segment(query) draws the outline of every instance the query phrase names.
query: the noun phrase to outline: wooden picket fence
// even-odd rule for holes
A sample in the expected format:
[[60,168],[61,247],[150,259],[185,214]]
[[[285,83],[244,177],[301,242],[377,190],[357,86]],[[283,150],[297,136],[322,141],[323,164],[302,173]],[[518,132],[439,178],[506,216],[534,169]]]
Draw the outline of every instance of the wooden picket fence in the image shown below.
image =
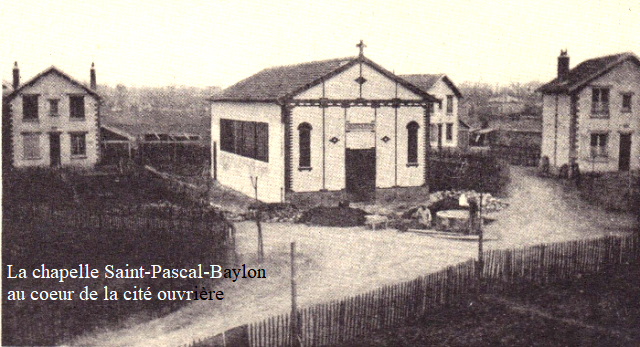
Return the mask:
[[481,276],[477,274],[478,263],[473,259],[421,277],[411,281],[386,286],[364,294],[299,309],[297,316],[299,329],[295,345],[291,338],[291,314],[285,314],[272,317],[262,321],[237,327],[207,339],[195,341],[187,346],[194,347],[235,346],[267,347],[276,346],[322,346],[339,344],[383,329],[401,325],[424,316],[434,309],[462,302],[480,293],[502,293],[506,291],[526,291],[533,285],[569,279],[581,273],[594,273],[619,264],[637,262],[640,249],[640,243],[636,234],[540,245],[518,249],[494,250],[485,252]]

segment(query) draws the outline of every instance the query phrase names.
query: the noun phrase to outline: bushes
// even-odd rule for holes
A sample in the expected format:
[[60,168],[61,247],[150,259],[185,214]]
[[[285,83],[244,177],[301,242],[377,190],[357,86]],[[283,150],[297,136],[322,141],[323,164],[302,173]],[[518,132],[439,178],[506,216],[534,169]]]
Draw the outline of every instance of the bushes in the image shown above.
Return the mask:
[[496,157],[486,153],[466,152],[446,150],[430,153],[429,185],[431,191],[448,190],[472,190],[485,192],[498,193],[505,186],[509,179],[509,168],[507,164]]

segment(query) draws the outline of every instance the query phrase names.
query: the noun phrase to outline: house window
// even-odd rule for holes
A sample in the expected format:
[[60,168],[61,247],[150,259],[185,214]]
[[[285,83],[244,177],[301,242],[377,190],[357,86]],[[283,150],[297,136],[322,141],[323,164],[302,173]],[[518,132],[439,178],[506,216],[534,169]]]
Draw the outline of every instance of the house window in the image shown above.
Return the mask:
[[632,94],[628,93],[622,95],[622,112],[631,112],[632,110]]
[[59,112],[59,99],[49,99],[49,115],[53,117],[58,116]]
[[419,126],[417,122],[413,121],[408,123],[407,127],[408,131],[408,148],[407,157],[408,165],[418,165],[418,130]]
[[446,140],[448,141],[452,141],[453,139],[453,123],[447,123],[446,126]]
[[430,141],[433,142],[437,142],[438,140],[438,128],[437,124],[430,124],[430,135],[429,133]]
[[84,96],[70,96],[70,118],[75,119],[84,119],[85,117],[85,107]]
[[268,123],[243,121],[224,119],[220,119],[220,146],[221,150],[243,156],[263,161],[268,162]]
[[32,159],[40,159],[40,133],[27,133],[23,135],[23,157],[25,160]]
[[592,133],[591,136],[591,141],[590,145],[591,151],[591,158],[603,157],[608,157],[607,150],[607,144],[608,134],[604,133]]
[[84,133],[72,133],[71,135],[70,133],[71,151],[71,155],[74,156],[86,156],[86,134]]
[[299,168],[311,168],[311,144],[310,137],[312,128],[309,123],[303,123],[298,126],[299,134]]
[[592,115],[608,117],[609,113],[609,88],[604,88],[596,87],[592,89]]
[[453,104],[454,102],[453,95],[447,95],[447,103],[446,110],[447,114],[452,114],[453,112]]
[[38,120],[38,95],[23,95],[23,121],[31,121]]

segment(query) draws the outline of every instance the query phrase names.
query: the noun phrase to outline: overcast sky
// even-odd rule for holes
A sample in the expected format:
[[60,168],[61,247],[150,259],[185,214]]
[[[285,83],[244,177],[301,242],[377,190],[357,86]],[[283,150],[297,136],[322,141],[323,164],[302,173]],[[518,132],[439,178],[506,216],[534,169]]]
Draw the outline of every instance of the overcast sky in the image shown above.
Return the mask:
[[415,73],[447,73],[455,82],[472,81],[506,84],[511,82],[546,81],[554,77],[559,49],[568,48],[572,66],[591,57],[629,51],[640,54],[640,1],[636,0],[473,1],[454,0],[422,1],[373,0],[363,1],[244,1],[220,0],[186,1],[173,0],[137,1],[45,1],[1,0],[2,78],[10,81],[12,62],[18,60],[23,81],[53,64],[81,81],[87,81],[92,60],[97,64],[98,83],[159,86],[167,85],[216,86],[226,87],[266,67],[356,55],[356,43],[362,38],[366,43],[365,55],[386,68],[400,74]]

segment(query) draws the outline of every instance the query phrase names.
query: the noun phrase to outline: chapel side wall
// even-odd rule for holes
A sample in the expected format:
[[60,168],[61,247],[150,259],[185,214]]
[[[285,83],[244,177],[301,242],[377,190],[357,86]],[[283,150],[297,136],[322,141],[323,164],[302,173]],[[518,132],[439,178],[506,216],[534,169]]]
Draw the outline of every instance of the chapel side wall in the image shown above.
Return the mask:
[[[98,129],[99,105],[99,100],[87,93],[87,91],[55,73],[51,73],[42,77],[32,85],[24,89],[10,101],[12,114],[13,160],[14,167],[50,167],[50,147],[49,132],[60,132],[60,166],[91,168],[95,166],[99,158],[99,133]],[[39,133],[40,157],[35,159],[24,159],[23,133]],[[23,121],[23,94],[39,94],[38,101],[38,121]],[[85,107],[85,118],[81,120],[70,120],[70,95],[84,95]],[[80,156],[71,156],[70,132],[86,133],[85,141],[86,155]],[[49,99],[59,99],[57,116],[51,117]]]
[[[281,109],[279,105],[263,103],[248,103],[214,102],[211,107],[211,114],[212,118],[211,129],[212,149],[215,143],[217,150],[217,178],[220,183],[253,198],[255,194],[251,178],[258,177],[258,200],[265,202],[281,202],[284,194],[284,127],[281,121]],[[261,161],[231,153],[220,149],[220,118],[236,120],[264,122],[268,122],[268,162]]]
[[[631,150],[630,165],[631,169],[640,169],[640,68],[631,62],[627,61],[606,74],[593,81],[579,92],[578,148],[578,162],[581,172],[591,171],[603,172],[608,171],[617,171],[619,167],[620,134],[631,134]],[[592,87],[598,86],[610,88],[609,105],[609,117],[592,117],[591,111],[592,95]],[[608,157],[591,160],[590,144],[591,133],[608,133],[607,149]],[[631,112],[622,112],[622,93],[633,93]]]

